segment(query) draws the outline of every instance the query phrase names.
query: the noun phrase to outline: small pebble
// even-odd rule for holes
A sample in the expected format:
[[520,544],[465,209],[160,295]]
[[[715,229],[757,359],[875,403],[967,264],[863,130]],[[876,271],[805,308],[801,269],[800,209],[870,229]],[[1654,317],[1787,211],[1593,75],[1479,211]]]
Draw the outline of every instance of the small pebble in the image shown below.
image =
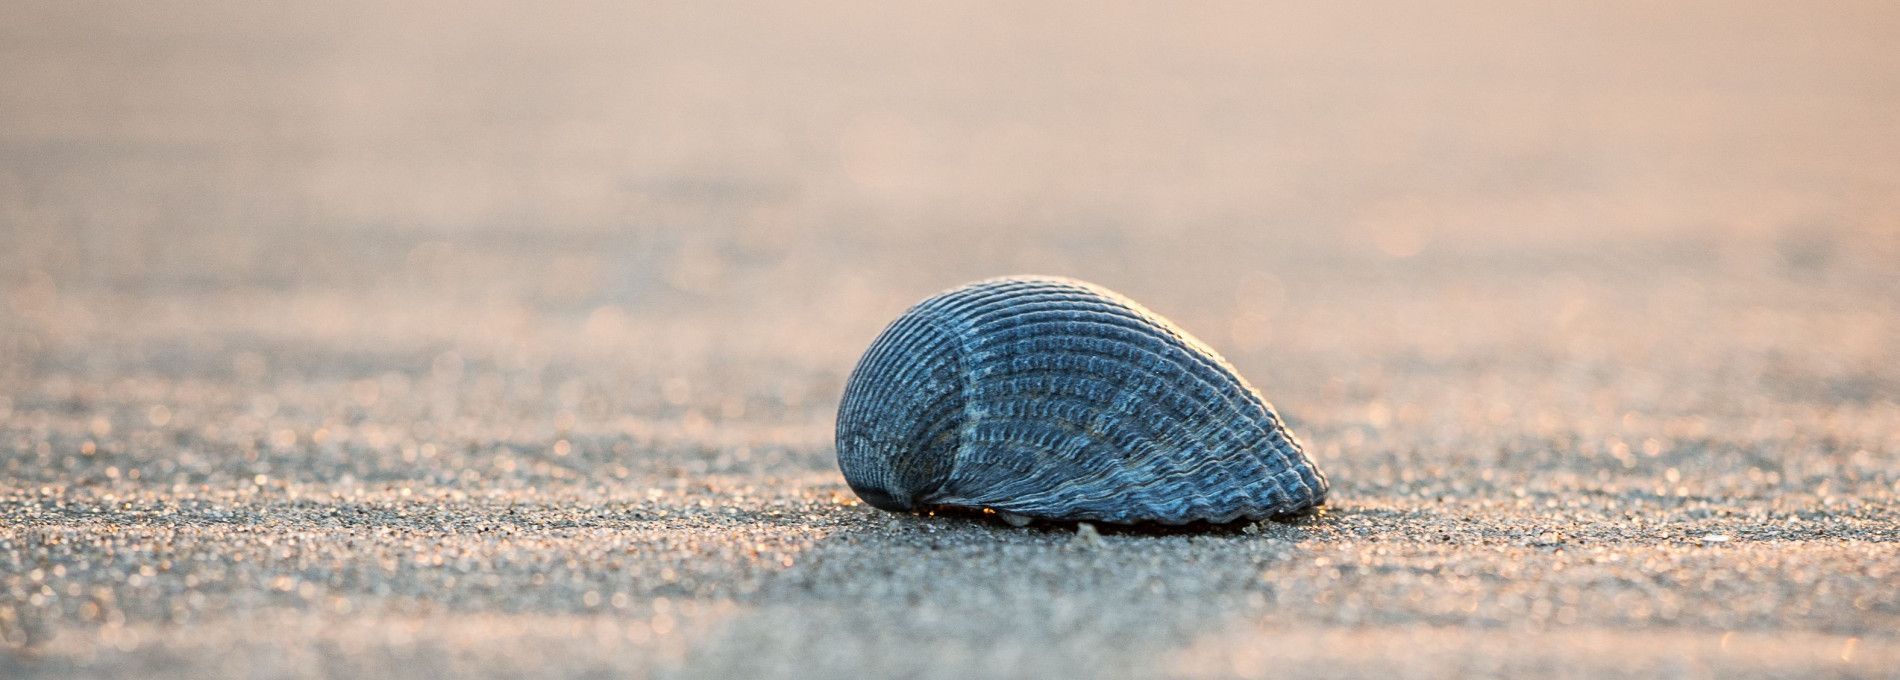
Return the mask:
[[1102,543],[1102,538],[1099,532],[1093,524],[1086,522],[1082,522],[1077,525],[1076,534],[1071,541],[1071,545],[1090,547],[1097,546]]

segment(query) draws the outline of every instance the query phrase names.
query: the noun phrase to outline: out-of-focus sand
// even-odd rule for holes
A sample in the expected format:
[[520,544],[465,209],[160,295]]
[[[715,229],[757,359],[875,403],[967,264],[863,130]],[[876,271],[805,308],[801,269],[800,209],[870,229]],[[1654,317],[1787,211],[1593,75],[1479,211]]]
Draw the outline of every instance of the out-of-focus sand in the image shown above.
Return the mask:
[[[1543,8],[1475,3],[1295,4],[800,5],[10,1],[0,9],[0,674],[9,677],[1046,677],[1893,676],[1900,665],[1900,71],[1900,9],[1892,3],[1591,3]],[[1108,285],[1173,318],[1222,351],[1287,414],[1335,481],[1334,507],[1320,516],[1250,532],[1105,536],[888,515],[856,503],[835,472],[829,432],[837,393],[859,350],[912,300],[969,279],[1014,272],[1064,273]]]

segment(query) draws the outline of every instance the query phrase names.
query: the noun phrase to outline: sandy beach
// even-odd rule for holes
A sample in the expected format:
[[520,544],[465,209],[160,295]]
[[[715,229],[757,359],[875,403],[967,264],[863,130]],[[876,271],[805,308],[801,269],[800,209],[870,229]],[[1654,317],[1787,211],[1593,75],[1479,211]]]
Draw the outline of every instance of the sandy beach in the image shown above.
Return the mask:
[[[31,2],[0,6],[0,678],[756,677],[1029,678],[1900,677],[1900,101],[1900,7],[1884,2],[1618,4],[1538,9],[1500,4],[1018,5],[495,3]],[[832,424],[843,382],[866,344],[912,302],[959,283],[1009,273],[1065,274],[1110,286],[1170,318],[1221,352],[1280,410],[1333,481],[1332,504],[1307,518],[1188,531],[1028,526],[881,512],[855,499],[836,469]]]

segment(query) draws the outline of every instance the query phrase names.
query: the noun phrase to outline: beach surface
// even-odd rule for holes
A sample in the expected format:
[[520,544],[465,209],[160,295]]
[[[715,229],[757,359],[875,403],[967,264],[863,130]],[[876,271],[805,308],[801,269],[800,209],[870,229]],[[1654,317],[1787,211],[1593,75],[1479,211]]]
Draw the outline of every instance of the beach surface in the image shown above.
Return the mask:
[[[756,677],[959,678],[1900,677],[1900,49],[1900,7],[1888,2],[1601,4],[1542,8],[1474,3],[1199,5],[584,4],[23,1],[0,5],[0,678]],[[855,499],[837,472],[831,427],[842,384],[864,347],[909,304],[951,285],[1009,273],[1068,274],[1126,293],[1219,349],[1282,413],[1334,484],[1329,507],[1306,518],[1187,531],[1031,526],[880,512]]]

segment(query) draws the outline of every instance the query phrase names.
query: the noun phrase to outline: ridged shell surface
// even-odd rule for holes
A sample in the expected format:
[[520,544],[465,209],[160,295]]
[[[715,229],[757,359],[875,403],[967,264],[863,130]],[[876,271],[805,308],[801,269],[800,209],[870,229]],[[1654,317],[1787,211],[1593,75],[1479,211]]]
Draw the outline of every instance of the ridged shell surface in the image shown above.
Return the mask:
[[1299,512],[1324,503],[1327,481],[1271,406],[1215,352],[1172,323],[1108,289],[1068,278],[1027,276],[985,280],[935,295],[906,311],[873,342],[848,380],[836,425],[840,468],[854,492],[873,506],[896,512],[944,507],[993,510],[1029,518],[1120,523],[1226,522]]

